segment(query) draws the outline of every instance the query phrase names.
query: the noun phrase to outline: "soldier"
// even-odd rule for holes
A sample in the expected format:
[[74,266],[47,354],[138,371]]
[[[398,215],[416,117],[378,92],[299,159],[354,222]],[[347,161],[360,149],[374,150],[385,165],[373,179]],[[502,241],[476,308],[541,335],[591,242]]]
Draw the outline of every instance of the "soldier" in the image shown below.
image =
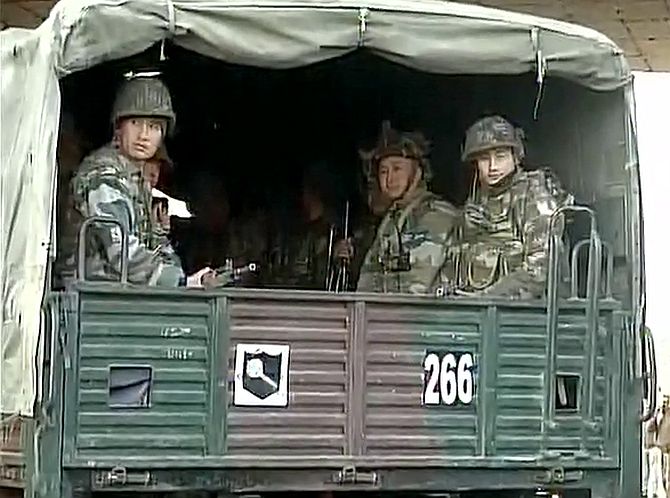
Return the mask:
[[397,132],[385,121],[376,147],[370,152],[363,155],[367,162],[367,175],[370,181],[376,181],[382,195],[391,203],[378,227],[375,237],[363,260],[357,287],[357,291],[367,291],[421,294],[433,292],[439,281],[440,270],[445,260],[447,248],[458,224],[460,214],[456,208],[426,189],[431,173],[428,157],[428,144],[422,134]]
[[155,155],[150,159],[144,162],[143,169],[143,175],[150,188],[157,188],[162,176],[167,172],[173,168],[173,162],[167,152],[165,144],[162,144],[157,150]]
[[[128,235],[128,278],[131,283],[147,285],[176,286],[181,283],[190,286],[201,286],[203,277],[211,276],[207,268],[185,279],[181,268],[159,251],[152,248],[151,195],[143,176],[143,163],[155,155],[166,135],[174,128],[175,118],[168,89],[159,79],[136,76],[122,85],[114,103],[112,118],[114,137],[112,142],[93,152],[84,159],[71,183],[73,203],[69,221],[78,228],[86,218],[94,216],[106,217],[122,223]],[[118,226],[101,224],[91,228],[87,244],[86,271],[87,277],[99,280],[116,280],[120,272],[121,254],[121,234]],[[63,240],[62,246],[65,270],[71,275],[76,259],[76,240]]]
[[[449,288],[444,290],[466,295],[493,295],[525,299],[542,297],[545,287],[548,261],[549,221],[556,208],[573,203],[573,197],[565,192],[554,175],[548,170],[525,171],[521,168],[525,153],[522,131],[500,116],[489,116],[476,121],[466,132],[461,159],[475,169],[473,186],[465,206],[461,243],[450,252],[447,274]],[[557,237],[563,233],[562,223],[556,223]]]
[[[174,244],[170,241],[171,229],[171,224],[169,210],[171,199],[156,189],[164,172],[174,166],[168,154],[164,143],[158,149],[155,155],[143,164],[143,175],[152,197],[151,206],[151,217],[152,237],[148,247],[160,254],[162,258],[177,266],[182,267],[182,263],[175,250]],[[184,215],[188,217],[189,213],[182,213]]]
[[270,257],[272,264],[271,285],[299,289],[322,290],[326,288],[329,254],[330,232],[337,224],[334,214],[336,201],[337,181],[327,163],[320,160],[309,165],[303,173],[301,188],[298,223],[292,217],[284,222],[289,226],[275,234]]
[[[266,221],[262,212],[246,210],[233,217],[226,184],[218,173],[211,171],[202,171],[194,178],[190,190],[191,205],[195,215],[193,219],[179,227],[180,237],[184,241],[179,248],[187,269],[194,269],[204,265],[223,270],[230,265],[232,269],[245,267],[250,264],[259,264],[263,270],[263,260],[266,250]],[[259,284],[259,275],[255,272],[249,272],[235,282],[235,286],[254,287]]]
[[383,218],[389,206],[390,202],[381,191],[376,177],[372,182],[368,182],[366,177],[365,193],[367,210],[362,215],[353,231],[352,237],[347,241],[343,240],[338,241],[334,251],[337,259],[349,259],[349,268],[351,280],[349,290],[355,290],[359,277],[364,258],[374,241],[378,225]]

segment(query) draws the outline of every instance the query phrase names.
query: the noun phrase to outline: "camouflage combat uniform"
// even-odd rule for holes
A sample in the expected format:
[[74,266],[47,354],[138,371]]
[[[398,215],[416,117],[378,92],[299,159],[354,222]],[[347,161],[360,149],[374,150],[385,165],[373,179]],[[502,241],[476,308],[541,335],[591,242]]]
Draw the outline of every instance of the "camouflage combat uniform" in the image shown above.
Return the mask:
[[[558,207],[573,203],[573,197],[564,191],[556,177],[548,170],[525,171],[518,169],[495,186],[475,188],[466,202],[465,217],[459,244],[451,247],[444,273],[449,283],[454,289],[468,293],[502,296],[525,299],[542,297],[545,290],[549,251],[549,226],[552,215]],[[511,147],[520,161],[523,157],[522,135],[512,125],[498,117],[488,117],[478,122],[468,131],[463,159],[467,160],[473,152],[500,147]],[[560,246],[564,223],[559,219],[555,225],[558,245]],[[475,137],[471,136],[483,130],[491,132]],[[470,216],[473,212],[482,214],[476,217]]]
[[363,260],[356,290],[364,292],[401,293],[419,294],[432,293],[440,282],[440,272],[460,218],[460,213],[454,206],[427,190],[426,183],[430,178],[430,168],[426,157],[427,144],[421,135],[394,132],[386,122],[380,140],[373,152],[367,155],[369,162],[367,173],[376,182],[379,162],[385,157],[396,156],[417,159],[422,170],[422,180],[414,190],[408,192],[401,198],[391,203],[377,229],[375,237]]
[[[148,243],[149,248],[158,252],[165,261],[168,261],[175,266],[182,267],[182,263],[174,248],[172,241],[170,240],[171,228],[169,224],[165,226],[152,216],[150,220],[152,236]],[[161,164],[161,172],[173,168],[173,163],[168,154],[164,143],[159,149],[153,159],[158,160]],[[163,198],[157,199],[152,197],[151,201],[152,213],[155,203],[164,203],[167,210],[168,200]],[[152,187],[147,178],[145,178],[145,183],[150,196],[151,195]]]
[[328,270],[328,249],[330,229],[332,225],[325,216],[309,223],[304,223],[288,231],[282,231],[275,238],[269,258],[271,262],[270,275],[267,284],[273,287],[278,287],[311,290],[324,290],[326,286],[326,278]]
[[[70,193],[72,201],[66,220],[71,229],[64,232],[69,235],[60,244],[60,266],[61,279],[65,281],[74,277],[77,257],[77,236],[82,223],[89,217],[106,217],[121,223],[128,235],[128,281],[135,284],[177,286],[184,277],[181,267],[175,262],[173,250],[163,246],[164,240],[156,240],[151,217],[151,192],[144,178],[141,165],[125,156],[115,144],[111,143],[95,151],[84,159],[71,183]],[[146,78],[137,78],[125,83],[117,97],[111,121],[116,124],[119,119],[134,116],[160,117],[168,120],[168,130],[175,124],[169,93],[160,81]],[[99,224],[89,229],[86,244],[86,278],[94,280],[119,280],[122,253],[121,232],[117,225]]]

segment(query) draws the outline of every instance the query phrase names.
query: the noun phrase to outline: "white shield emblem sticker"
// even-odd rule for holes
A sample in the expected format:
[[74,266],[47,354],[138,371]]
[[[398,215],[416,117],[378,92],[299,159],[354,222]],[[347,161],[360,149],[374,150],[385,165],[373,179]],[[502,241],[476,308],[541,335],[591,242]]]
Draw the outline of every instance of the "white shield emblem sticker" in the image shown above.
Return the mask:
[[284,407],[288,406],[288,378],[289,356],[290,347],[286,345],[266,344],[238,344],[236,349],[234,385],[234,406]]

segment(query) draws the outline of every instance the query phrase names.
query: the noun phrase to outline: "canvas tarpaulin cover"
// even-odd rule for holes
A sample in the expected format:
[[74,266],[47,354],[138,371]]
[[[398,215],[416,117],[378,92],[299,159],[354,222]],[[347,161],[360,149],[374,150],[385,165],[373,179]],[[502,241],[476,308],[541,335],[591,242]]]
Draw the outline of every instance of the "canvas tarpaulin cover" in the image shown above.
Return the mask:
[[56,150],[60,104],[58,78],[106,61],[134,55],[165,39],[190,50],[228,62],[277,69],[298,67],[337,57],[362,48],[387,59],[421,71],[445,74],[509,74],[536,73],[540,85],[544,78],[558,76],[598,91],[614,90],[630,83],[630,72],[620,49],[604,36],[589,29],[560,22],[471,5],[426,0],[314,1],[281,1],[109,0],[60,0],[49,17],[36,31],[9,29],[2,32],[2,92],[1,209],[2,347],[0,412],[31,415],[37,387],[35,370],[42,298],[44,294],[49,255],[53,253]]

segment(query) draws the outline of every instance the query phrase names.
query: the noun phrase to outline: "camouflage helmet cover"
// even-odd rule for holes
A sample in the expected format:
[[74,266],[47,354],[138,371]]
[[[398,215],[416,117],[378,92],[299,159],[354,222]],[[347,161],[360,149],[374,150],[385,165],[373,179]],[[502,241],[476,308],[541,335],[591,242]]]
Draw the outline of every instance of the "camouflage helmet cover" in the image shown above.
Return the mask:
[[466,131],[465,138],[462,150],[462,159],[464,162],[472,158],[474,154],[498,147],[511,147],[514,151],[519,161],[522,161],[525,155],[525,150],[523,142],[524,138],[524,131],[520,128],[516,128],[509,121],[498,115],[484,117],[478,120]]
[[377,180],[377,170],[381,160],[388,157],[403,157],[417,160],[423,171],[423,177],[425,181],[430,181],[432,173],[428,157],[430,146],[429,141],[419,132],[401,132],[392,128],[389,121],[382,122],[382,129],[377,141],[376,145],[372,150],[366,151],[361,151],[365,176],[368,182],[373,182]]
[[119,89],[114,102],[111,119],[114,126],[121,119],[131,117],[148,117],[163,118],[167,120],[167,133],[171,133],[174,129],[176,117],[172,107],[171,97],[168,89],[162,81],[153,77],[135,77],[123,83]]

